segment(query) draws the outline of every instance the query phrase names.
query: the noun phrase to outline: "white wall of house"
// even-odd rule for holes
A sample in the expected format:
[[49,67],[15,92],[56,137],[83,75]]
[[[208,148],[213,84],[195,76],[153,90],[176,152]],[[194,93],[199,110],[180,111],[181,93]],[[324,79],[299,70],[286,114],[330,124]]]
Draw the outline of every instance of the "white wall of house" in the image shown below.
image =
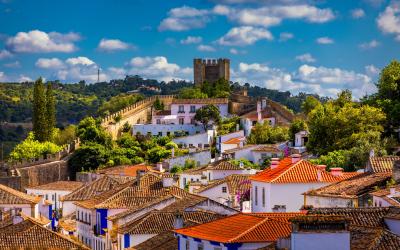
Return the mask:
[[14,209],[20,209],[24,214],[32,217],[37,218],[39,217],[39,204],[36,204],[32,206],[31,204],[0,204],[0,208],[2,208],[6,211],[8,211]]
[[252,161],[254,160],[253,157],[252,149],[254,149],[258,146],[256,145],[252,146],[251,146],[238,149],[234,152],[234,157],[232,158],[237,159],[244,158],[249,160]]
[[227,150],[238,148],[240,146],[237,144],[229,144],[221,143],[219,147],[219,151],[222,153],[223,153]]
[[177,144],[187,145],[185,146],[187,147],[191,145],[195,147],[203,148],[205,144],[211,144],[212,137],[212,133],[204,132],[206,133],[203,133],[192,135],[181,137],[174,138],[171,140]]
[[196,166],[203,166],[208,164],[211,160],[211,154],[210,150],[201,150],[203,151],[192,152],[188,154],[181,156],[170,158],[164,160],[164,163],[167,163],[168,167],[171,168],[176,165],[180,166],[184,166],[185,162],[190,159],[194,160],[196,162]]
[[392,206],[389,202],[382,198],[377,196],[373,196],[373,206],[378,207],[387,207]]
[[[199,245],[202,245],[204,250],[214,250],[219,249],[224,250],[228,250],[228,247],[221,243],[218,244],[220,245],[216,245],[215,246],[216,242],[211,243],[211,242],[206,240],[202,240],[199,242],[190,237],[185,238],[180,235],[179,236],[179,242],[178,240],[179,247],[178,249],[194,250],[198,250],[199,249]],[[262,242],[258,243],[244,243],[239,247],[236,249],[241,250],[252,250],[261,248],[267,246],[272,243],[266,242]],[[190,246],[187,249],[186,246]]]
[[305,138],[309,137],[308,136],[308,132],[306,131],[301,131],[295,134],[295,147],[304,147],[305,145]]
[[230,196],[227,183],[225,182],[219,185],[215,186],[197,194],[208,198],[218,202],[225,205],[228,205],[228,202],[230,198]]
[[[137,234],[133,235],[129,235],[129,239],[130,247],[132,247],[137,245],[157,235],[158,234]],[[125,245],[124,236],[123,234],[119,234],[117,235],[118,239],[119,249],[125,249],[124,247]]]
[[173,135],[175,131],[186,131],[189,135],[193,135],[197,133],[203,133],[204,131],[204,127],[200,125],[185,124],[181,125],[177,124],[163,124],[159,125],[155,124],[136,124],[132,125],[132,132],[134,136],[138,133],[145,135],[149,134],[153,136],[166,136],[169,134]]
[[295,232],[291,234],[291,250],[318,250],[322,249],[327,250],[338,250],[336,249],[345,250],[350,250],[350,232],[319,233],[299,232]]
[[185,173],[181,173],[179,177],[179,187],[182,189],[184,189],[186,184],[190,183],[188,182],[193,182],[200,181],[202,174],[196,173],[197,174]]
[[76,205],[73,203],[76,201],[62,201],[62,206],[63,208],[62,212],[62,216],[64,217],[72,213],[76,212]]
[[355,204],[352,199],[341,198],[337,197],[330,197],[320,196],[306,195],[305,203],[307,203],[304,205],[311,205],[315,208],[337,207],[354,207]]
[[[273,212],[274,205],[286,206],[286,212],[294,212],[298,211],[304,203],[304,198],[302,194],[303,193],[312,189],[316,189],[326,185],[329,183],[284,183],[280,184],[274,183],[268,183],[256,181],[252,181],[252,190],[251,194],[252,206],[252,212]],[[266,196],[263,200],[263,193]]]
[[76,206],[76,225],[78,240],[84,244],[92,248],[94,242],[93,241],[94,234],[93,231],[93,227],[96,223],[96,214],[95,210],[88,209],[78,206]]
[[[179,118],[183,118],[184,120],[184,124],[191,124],[192,120],[196,113],[196,110],[208,104],[171,104],[171,115],[175,115]],[[227,103],[225,104],[216,104],[214,105],[218,107],[220,114],[221,117],[227,117],[228,115],[228,105]],[[180,112],[179,106],[183,106],[183,113],[182,111]],[[195,108],[191,108],[192,105]]]
[[237,146],[236,144],[223,144],[223,142],[225,142],[233,138],[244,137],[244,131],[242,130],[240,130],[235,132],[219,136],[216,139],[216,147],[218,151],[222,153],[226,150],[234,148],[238,147]]
[[274,152],[268,152],[252,151],[252,161],[257,164],[261,164],[264,160],[266,158],[274,158],[278,157],[279,158],[283,157],[283,152],[276,153]]
[[242,168],[244,169],[236,170],[208,170],[204,172],[204,173],[210,181],[211,180],[215,180],[222,179],[230,175],[235,174],[255,174],[257,170],[253,169],[248,169]]
[[57,207],[58,208],[62,208],[62,203],[60,200],[60,198],[71,193],[73,191],[61,190],[39,190],[32,188],[26,188],[27,192],[27,194],[44,197],[43,198],[46,200],[48,200],[52,202],[52,207],[54,210],[56,205]]

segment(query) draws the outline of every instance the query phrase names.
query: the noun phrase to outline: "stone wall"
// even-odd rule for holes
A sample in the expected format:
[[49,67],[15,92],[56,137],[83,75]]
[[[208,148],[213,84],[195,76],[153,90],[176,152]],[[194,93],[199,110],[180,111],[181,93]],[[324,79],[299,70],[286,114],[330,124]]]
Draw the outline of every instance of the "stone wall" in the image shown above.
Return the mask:
[[189,153],[189,154],[177,157],[175,157],[164,160],[163,165],[168,169],[169,169],[176,165],[183,166],[184,166],[186,160],[191,159],[195,161],[197,166],[203,166],[208,164],[211,160],[211,153],[209,149],[205,149],[207,150],[198,151]]

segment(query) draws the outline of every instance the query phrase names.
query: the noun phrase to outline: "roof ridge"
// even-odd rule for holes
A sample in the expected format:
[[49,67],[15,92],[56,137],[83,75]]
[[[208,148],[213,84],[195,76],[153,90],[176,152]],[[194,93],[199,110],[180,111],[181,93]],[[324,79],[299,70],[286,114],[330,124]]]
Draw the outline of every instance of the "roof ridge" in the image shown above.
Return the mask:
[[9,194],[10,195],[17,197],[25,201],[28,201],[28,203],[37,203],[40,201],[40,197],[30,195],[14,189],[10,187],[0,184],[0,190],[1,190]]
[[300,159],[300,160],[296,162],[290,166],[279,175],[269,182],[271,182],[271,183],[276,181],[276,180],[280,178],[284,175],[290,170],[296,166],[301,162],[305,160],[304,159]]

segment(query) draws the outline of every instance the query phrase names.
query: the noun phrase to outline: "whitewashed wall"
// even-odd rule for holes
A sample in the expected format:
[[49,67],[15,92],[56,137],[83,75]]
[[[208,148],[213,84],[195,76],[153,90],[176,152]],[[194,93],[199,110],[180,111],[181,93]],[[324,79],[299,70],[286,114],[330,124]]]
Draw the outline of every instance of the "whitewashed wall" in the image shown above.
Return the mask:
[[203,126],[198,125],[186,124],[181,125],[167,124],[163,124],[159,125],[155,124],[136,124],[132,125],[132,134],[135,135],[139,132],[139,133],[143,135],[148,135],[146,134],[151,133],[151,135],[156,136],[161,132],[162,136],[166,136],[168,131],[172,135],[176,131],[186,131],[190,134],[188,135],[193,135],[197,133],[201,133],[205,132]]

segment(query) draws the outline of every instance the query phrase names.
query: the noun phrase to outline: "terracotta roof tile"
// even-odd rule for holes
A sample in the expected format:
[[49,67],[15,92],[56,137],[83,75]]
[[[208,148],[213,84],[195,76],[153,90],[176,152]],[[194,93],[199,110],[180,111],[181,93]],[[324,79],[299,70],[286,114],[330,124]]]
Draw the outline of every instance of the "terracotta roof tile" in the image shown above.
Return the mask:
[[315,215],[335,215],[344,216],[351,219],[351,226],[362,226],[381,227],[385,226],[383,219],[389,212],[389,208],[379,207],[371,207],[369,208],[316,208],[308,211],[308,214]]
[[191,237],[224,243],[261,242],[273,242],[283,237],[289,237],[291,230],[291,226],[287,219],[300,214],[298,213],[289,213],[287,214],[281,213],[277,216],[272,215],[272,213],[256,214],[258,213],[250,214],[244,214],[240,213],[235,215],[196,226],[174,230],[176,233]]
[[36,204],[40,201],[40,197],[37,197],[29,195],[0,184],[0,204]]
[[3,249],[71,249],[90,249],[83,245],[68,238],[60,234],[54,232],[39,225],[35,223],[30,220],[25,220],[21,222],[1,229],[0,230],[0,248]]
[[61,218],[58,225],[65,230],[69,232],[75,232],[76,230],[76,213],[73,213],[69,215]]
[[178,243],[177,239],[171,231],[166,231],[145,241],[133,247],[127,249],[130,250],[178,250]]
[[278,165],[275,169],[268,168],[261,172],[251,177],[250,176],[250,180],[273,183],[299,183],[322,182],[336,182],[341,180],[345,177],[337,177],[326,171],[320,171],[320,179],[318,176],[319,169],[313,164],[305,160],[301,159],[297,163],[292,163],[292,159],[290,156],[279,161]]
[[155,116],[164,116],[171,115],[171,110],[157,110],[159,111],[155,111]]
[[86,185],[85,185],[71,193],[63,197],[62,198],[63,201],[81,201],[92,198],[93,196],[97,195],[121,185],[121,182],[118,180],[109,176],[102,176],[102,177]]
[[225,144],[238,144],[244,141],[245,139],[245,137],[234,137],[236,138],[232,138],[224,142],[221,143]]
[[251,188],[251,182],[249,181],[249,177],[253,175],[237,174],[232,174],[222,179],[211,181],[210,181],[208,185],[201,186],[200,188],[194,190],[194,192],[199,193],[205,191],[222,184],[226,183],[228,187],[228,192],[232,195],[236,195],[240,193],[244,193],[245,192]]
[[258,145],[251,144],[247,144],[242,147],[239,147],[227,150],[224,151],[223,154],[231,154],[236,152],[239,151],[246,149],[252,148],[256,148]]
[[138,165],[128,166],[117,166],[109,168],[100,169],[96,171],[98,173],[110,175],[114,175],[125,176],[136,177],[137,173],[138,170],[142,170],[146,172],[152,170],[152,166],[150,166],[143,164],[136,164]]
[[214,163],[208,166],[207,167],[205,170],[241,170],[243,169],[236,165],[235,165],[228,161],[221,161]]
[[371,191],[376,186],[380,186],[385,185],[387,180],[391,178],[391,173],[377,173],[373,174],[369,173],[364,173],[348,179],[340,181],[336,183],[313,190],[307,192],[304,194],[311,196],[328,196],[337,197],[352,198],[356,198],[361,195],[365,194]]
[[352,226],[350,229],[351,235],[351,249],[354,250],[395,250],[400,249],[400,237],[397,235],[383,228],[369,227]]
[[[381,189],[371,192],[370,194],[374,196],[381,197],[386,196],[390,194],[390,188],[383,188],[385,189]],[[400,192],[400,184],[392,187],[395,188],[396,192]]]
[[[174,225],[175,217],[176,212],[154,211],[141,217],[122,226],[118,231],[119,233],[138,234],[159,234],[173,229]],[[196,222],[200,224],[215,220],[226,216],[223,215],[206,211],[192,211],[188,212],[182,212],[183,222],[192,221]]]
[[[258,119],[258,115],[257,110],[253,110],[255,111],[251,111],[241,116],[241,118],[251,119],[249,120],[253,121],[257,121]],[[272,118],[273,116],[273,115],[269,110],[265,109],[261,111],[261,118],[263,119]]]
[[392,172],[393,165],[396,160],[400,160],[400,156],[386,156],[384,157],[370,157],[369,160],[369,165],[372,169],[373,172]]
[[226,98],[206,98],[202,99],[173,99],[172,104],[228,104],[228,99]]
[[79,188],[85,184],[81,182],[71,181],[58,181],[34,187],[29,187],[29,189],[40,190],[58,190],[73,191]]
[[258,152],[266,152],[279,153],[283,152],[283,151],[276,147],[272,145],[261,145],[259,146],[256,148],[251,150],[253,151]]

